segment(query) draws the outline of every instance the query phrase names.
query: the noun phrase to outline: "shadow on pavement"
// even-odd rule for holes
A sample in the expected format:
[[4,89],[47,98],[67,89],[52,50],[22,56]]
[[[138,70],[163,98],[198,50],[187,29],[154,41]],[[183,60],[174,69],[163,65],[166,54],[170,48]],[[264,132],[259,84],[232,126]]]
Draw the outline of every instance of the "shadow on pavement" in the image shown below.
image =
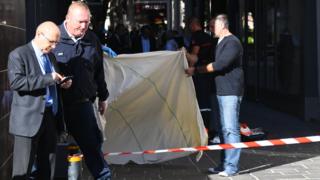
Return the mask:
[[[206,170],[210,167],[214,167],[218,165],[220,160],[220,151],[205,151],[199,162],[196,162],[195,154],[188,157],[181,158],[158,164],[153,164],[139,165],[132,163],[124,165],[111,165],[113,176],[113,180],[139,180],[143,179],[148,180],[158,179],[171,180],[191,180],[214,179],[220,178],[214,175],[211,178]],[[259,103],[244,101],[241,108],[241,121],[247,123],[250,128],[260,127],[268,133],[267,139],[289,138],[294,137],[318,135],[320,134],[320,122],[305,122],[296,117],[269,108]],[[282,165],[289,164],[303,160],[309,159],[320,155],[319,143],[311,143],[309,144],[303,144],[279,146],[248,149],[243,149],[242,151],[240,163],[240,173],[239,178],[249,179],[253,178],[248,174],[257,173],[261,171],[274,168]],[[90,179],[86,171],[86,177],[83,179]]]

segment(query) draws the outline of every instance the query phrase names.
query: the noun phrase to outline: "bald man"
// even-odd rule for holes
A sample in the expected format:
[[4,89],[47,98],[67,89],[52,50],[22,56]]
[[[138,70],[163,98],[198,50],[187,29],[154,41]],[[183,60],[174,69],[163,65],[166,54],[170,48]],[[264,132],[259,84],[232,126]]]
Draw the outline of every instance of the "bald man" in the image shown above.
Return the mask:
[[72,3],[69,7],[65,20],[60,26],[61,36],[60,41],[57,46],[53,51],[57,59],[60,69],[64,74],[73,76],[73,83],[70,89],[61,91],[64,104],[64,115],[68,131],[72,135],[79,146],[85,158],[85,162],[89,170],[94,178],[100,180],[109,180],[111,177],[111,172],[105,160],[101,149],[103,141],[102,135],[98,127],[93,108],[93,103],[97,97],[99,101],[99,110],[102,115],[106,108],[106,100],[109,94],[107,88],[104,76],[103,59],[101,45],[95,34],[88,29],[90,22],[91,13],[88,7],[85,3],[77,1]]
[[[60,37],[60,32],[58,27],[52,22],[48,21],[38,25],[34,39],[29,43],[15,49],[9,54],[8,67],[8,75],[11,89],[13,92],[13,100],[11,108],[9,130],[14,136],[13,169],[12,176],[14,180],[19,179],[40,179],[45,180],[51,178],[50,161],[50,156],[55,150],[57,133],[63,131],[63,124],[60,111],[60,103],[58,93],[58,88],[69,88],[71,85],[71,80],[59,85],[56,84],[64,79],[62,75],[58,73],[58,68],[56,65],[55,58],[51,52],[55,47]],[[37,164],[38,170],[36,178],[31,174],[31,171],[33,163]]]

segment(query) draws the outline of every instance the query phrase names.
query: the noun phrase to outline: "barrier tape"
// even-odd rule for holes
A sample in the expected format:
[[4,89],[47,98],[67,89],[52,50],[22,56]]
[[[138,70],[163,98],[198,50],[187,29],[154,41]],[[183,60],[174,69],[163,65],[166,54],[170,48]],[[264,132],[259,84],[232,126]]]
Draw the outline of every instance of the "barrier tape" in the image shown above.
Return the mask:
[[167,153],[188,152],[196,152],[200,151],[217,150],[236,149],[262,147],[273,146],[277,146],[295,144],[302,144],[316,142],[320,142],[320,136],[309,136],[305,137],[289,138],[281,139],[277,139],[265,140],[246,142],[235,143],[225,144],[221,144],[205,146],[190,147],[180,148],[165,149],[157,150],[149,150],[134,152],[119,152],[105,153],[104,156],[114,156],[133,155],[152,154]]

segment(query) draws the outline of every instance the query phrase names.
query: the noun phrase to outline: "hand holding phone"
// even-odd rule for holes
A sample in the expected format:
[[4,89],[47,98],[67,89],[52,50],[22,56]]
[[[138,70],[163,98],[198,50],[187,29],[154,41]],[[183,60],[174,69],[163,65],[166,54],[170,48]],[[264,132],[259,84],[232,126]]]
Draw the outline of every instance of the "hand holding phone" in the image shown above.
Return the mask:
[[72,79],[73,78],[72,74],[71,76],[65,76],[63,80],[59,82],[58,81],[58,85],[60,85]]

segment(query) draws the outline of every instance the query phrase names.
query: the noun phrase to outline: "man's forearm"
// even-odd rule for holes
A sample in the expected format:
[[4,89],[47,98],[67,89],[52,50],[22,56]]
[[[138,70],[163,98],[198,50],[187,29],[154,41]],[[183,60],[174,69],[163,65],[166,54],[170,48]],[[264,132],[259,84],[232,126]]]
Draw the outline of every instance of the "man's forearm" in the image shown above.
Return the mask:
[[207,73],[214,72],[214,69],[212,63],[208,64],[204,66],[201,66],[195,67],[195,72],[198,73]]
[[197,61],[198,59],[196,55],[188,53],[186,53],[186,57],[188,62],[190,66],[194,66],[194,65]]

